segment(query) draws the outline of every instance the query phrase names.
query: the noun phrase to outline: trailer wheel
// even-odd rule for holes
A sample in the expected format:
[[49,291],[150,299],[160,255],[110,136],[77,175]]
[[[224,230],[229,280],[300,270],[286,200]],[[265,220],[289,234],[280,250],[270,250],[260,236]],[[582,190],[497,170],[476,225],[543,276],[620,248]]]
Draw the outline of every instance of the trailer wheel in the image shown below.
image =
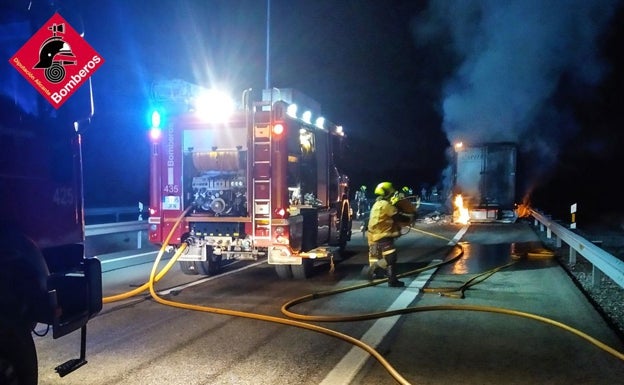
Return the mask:
[[0,329],[0,384],[33,385],[37,385],[38,379],[38,365],[36,352],[34,343],[32,336],[28,330],[19,330],[2,325]]
[[314,267],[314,260],[309,258],[302,258],[302,264],[298,265],[291,265],[292,274],[294,278],[299,280],[308,278],[312,275]]
[[293,277],[293,272],[291,268],[291,265],[275,265],[275,270],[277,274],[280,279],[292,279]]
[[199,274],[199,273],[195,266],[195,262],[191,261],[178,261],[180,269],[184,274],[189,275],[195,275]]
[[215,275],[219,274],[221,270],[222,255],[214,255],[212,246],[206,246],[207,257],[207,261],[196,261],[195,266],[199,272],[204,275]]

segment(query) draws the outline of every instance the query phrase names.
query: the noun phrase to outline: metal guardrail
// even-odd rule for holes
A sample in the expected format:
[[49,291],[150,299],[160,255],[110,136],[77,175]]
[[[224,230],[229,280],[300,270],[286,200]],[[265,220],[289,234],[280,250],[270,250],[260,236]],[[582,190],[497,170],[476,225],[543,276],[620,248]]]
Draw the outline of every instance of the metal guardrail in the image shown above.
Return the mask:
[[[594,285],[598,285],[603,273],[624,289],[624,262],[596,245],[590,241],[569,230],[538,211],[530,210],[531,215],[535,220],[535,225],[540,227],[540,231],[547,231],[546,237],[550,239],[555,235],[556,247],[561,248],[563,242],[569,246],[569,263],[572,265],[576,263],[577,252],[591,263],[593,267],[592,277]],[[148,223],[144,220],[87,225],[85,229],[86,236],[93,236],[135,231],[139,232],[148,230]],[[141,214],[142,204],[137,207],[120,207],[85,209],[85,216],[102,216],[113,215],[118,219],[120,214]],[[136,237],[140,240],[140,236]]]
[[535,226],[539,225],[541,231],[546,231],[547,238],[551,239],[553,233],[556,237],[556,245],[559,249],[563,242],[569,246],[569,264],[572,265],[576,263],[576,258],[578,252],[593,265],[592,284],[595,286],[599,285],[602,274],[606,275],[622,288],[624,288],[624,261],[620,260],[614,256],[588,240],[571,231],[542,214],[534,210],[531,210],[531,215],[535,220]]
[[[123,207],[95,208],[85,208],[85,217],[115,218],[115,222],[110,223],[90,224],[85,226],[85,236],[89,237],[101,235],[107,235],[128,232],[137,232],[137,240],[136,245],[139,250],[142,246],[142,232],[148,230],[148,225],[147,221],[143,219],[144,208],[141,202],[137,206]],[[139,219],[135,221],[126,221],[120,222],[120,218],[129,216],[130,215],[135,215]]]
[[126,220],[130,219],[133,215],[137,220],[142,220],[145,215],[143,214],[147,214],[143,204],[140,201],[137,206],[122,206],[116,207],[94,208],[85,208],[84,212],[85,218],[91,219],[96,218],[102,219],[103,218],[115,218],[114,221],[116,222],[120,222],[121,218],[126,218]]
[[91,236],[104,235],[117,233],[139,231],[147,231],[148,227],[147,221],[132,221],[128,222],[120,222],[101,224],[89,225],[85,226],[85,233],[86,237]]

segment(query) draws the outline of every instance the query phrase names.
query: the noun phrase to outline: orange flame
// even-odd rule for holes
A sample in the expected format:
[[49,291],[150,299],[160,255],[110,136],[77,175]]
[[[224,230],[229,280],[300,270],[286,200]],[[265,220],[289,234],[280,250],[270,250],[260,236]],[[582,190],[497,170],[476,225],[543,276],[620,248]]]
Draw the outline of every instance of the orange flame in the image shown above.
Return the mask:
[[518,217],[523,218],[530,216],[531,204],[529,197],[528,196],[524,198],[522,203],[517,205],[516,208],[516,212],[518,216]]
[[470,218],[469,216],[469,212],[468,208],[464,207],[463,199],[460,193],[455,197],[454,204],[456,208],[454,214],[454,218],[455,222],[463,224],[467,224]]

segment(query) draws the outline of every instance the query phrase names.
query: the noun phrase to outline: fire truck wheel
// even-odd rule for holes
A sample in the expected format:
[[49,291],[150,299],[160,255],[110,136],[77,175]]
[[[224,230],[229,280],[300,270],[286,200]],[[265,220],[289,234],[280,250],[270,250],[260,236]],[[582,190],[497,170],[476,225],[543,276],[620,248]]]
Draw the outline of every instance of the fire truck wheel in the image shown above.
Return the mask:
[[346,248],[349,238],[350,224],[347,212],[344,212],[341,219],[340,224],[339,239],[339,243],[338,245],[340,254],[343,254]]
[[34,342],[29,330],[20,331],[3,325],[0,329],[0,384],[36,385],[38,380],[38,365],[36,352]]
[[292,272],[294,279],[307,279],[312,275],[314,267],[314,259],[304,258],[302,260],[302,264],[298,265],[291,265]]
[[179,264],[180,269],[184,274],[189,275],[195,275],[199,274],[199,273],[195,267],[194,262],[192,261],[180,261]]
[[199,273],[205,275],[216,275],[221,272],[221,267],[222,255],[214,255],[212,246],[207,246],[207,261],[196,261],[195,266]]
[[275,265],[275,270],[277,274],[280,279],[292,279],[293,277],[293,273],[290,265]]

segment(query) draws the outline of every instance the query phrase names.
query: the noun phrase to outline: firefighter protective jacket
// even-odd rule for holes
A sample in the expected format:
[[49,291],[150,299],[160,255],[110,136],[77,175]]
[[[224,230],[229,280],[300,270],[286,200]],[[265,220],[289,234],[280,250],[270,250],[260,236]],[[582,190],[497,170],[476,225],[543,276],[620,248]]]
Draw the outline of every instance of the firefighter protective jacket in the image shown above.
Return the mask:
[[368,242],[376,242],[381,239],[389,237],[392,238],[396,238],[400,236],[400,225],[393,219],[398,213],[398,209],[388,201],[384,199],[378,199],[371,208],[370,217],[368,224]]

